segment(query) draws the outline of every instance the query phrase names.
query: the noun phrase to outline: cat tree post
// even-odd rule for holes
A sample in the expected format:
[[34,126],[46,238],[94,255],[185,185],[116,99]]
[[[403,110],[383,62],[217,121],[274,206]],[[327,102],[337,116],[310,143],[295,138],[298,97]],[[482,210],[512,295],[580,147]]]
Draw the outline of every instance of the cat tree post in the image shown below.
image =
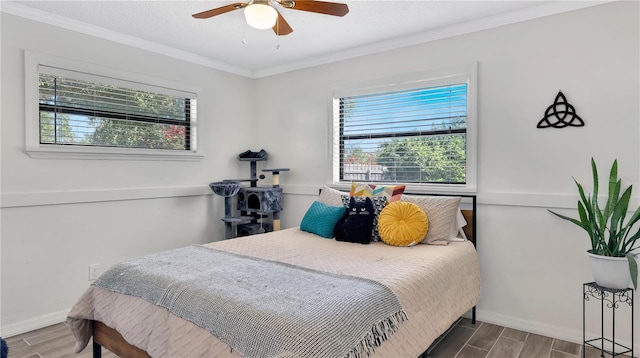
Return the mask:
[[[289,168],[279,168],[275,169],[262,169],[263,172],[272,172],[272,188],[280,188],[279,181],[279,175],[281,171],[289,171]],[[273,227],[273,231],[280,231],[280,211],[278,210],[273,212],[273,218],[272,223]]]

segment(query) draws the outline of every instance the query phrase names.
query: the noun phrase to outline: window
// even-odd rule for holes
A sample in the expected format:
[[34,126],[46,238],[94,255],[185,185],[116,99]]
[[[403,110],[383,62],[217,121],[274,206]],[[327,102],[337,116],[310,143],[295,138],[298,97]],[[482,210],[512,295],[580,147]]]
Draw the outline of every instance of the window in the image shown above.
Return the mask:
[[421,80],[405,82],[398,84],[367,87],[361,89],[344,91],[333,97],[334,113],[334,139],[333,143],[334,179],[335,183],[357,181],[406,183],[418,187],[425,186],[475,190],[475,99],[473,80],[476,72],[472,69]]
[[64,75],[54,75],[49,73],[61,72],[55,69],[41,66],[39,81],[40,144],[78,145],[179,150],[190,150],[190,122],[195,99],[173,96],[160,93],[127,88],[125,81],[122,86],[107,85],[105,80],[98,77],[92,82],[75,79],[81,75],[69,71]]
[[[27,151],[32,157],[69,155],[82,158],[106,155],[108,159],[173,159],[177,158],[190,159],[201,157],[196,148],[197,95],[192,91],[173,89],[181,86],[158,79],[92,65],[88,69],[86,64],[74,66],[74,61],[68,59],[69,64],[60,65],[60,60],[42,61],[42,55],[27,54],[26,66],[36,70],[37,92],[36,109],[33,102],[27,103]],[[27,100],[33,99],[27,90]],[[27,75],[27,84],[32,76]]]

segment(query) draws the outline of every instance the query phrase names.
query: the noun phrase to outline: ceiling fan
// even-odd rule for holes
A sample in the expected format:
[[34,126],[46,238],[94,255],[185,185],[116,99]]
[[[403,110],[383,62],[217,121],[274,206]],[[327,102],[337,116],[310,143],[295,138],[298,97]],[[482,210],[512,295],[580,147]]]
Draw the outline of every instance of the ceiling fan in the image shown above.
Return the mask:
[[206,19],[235,10],[245,8],[244,13],[248,24],[253,27],[259,29],[265,29],[272,28],[276,35],[281,36],[290,34],[293,30],[287,22],[278,11],[271,3],[276,3],[284,8],[311,12],[336,16],[345,16],[349,11],[349,7],[345,4],[321,1],[301,0],[252,0],[245,3],[235,3],[194,14],[192,16],[198,19]]

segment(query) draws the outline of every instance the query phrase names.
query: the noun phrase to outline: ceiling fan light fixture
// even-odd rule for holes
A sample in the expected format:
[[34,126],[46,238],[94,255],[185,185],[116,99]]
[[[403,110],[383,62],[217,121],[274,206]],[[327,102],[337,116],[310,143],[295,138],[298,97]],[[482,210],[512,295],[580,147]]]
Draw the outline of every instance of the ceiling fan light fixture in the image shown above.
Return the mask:
[[259,29],[270,29],[275,25],[278,15],[277,11],[272,7],[270,5],[258,3],[254,3],[245,7],[244,12],[245,17],[248,24],[252,27]]

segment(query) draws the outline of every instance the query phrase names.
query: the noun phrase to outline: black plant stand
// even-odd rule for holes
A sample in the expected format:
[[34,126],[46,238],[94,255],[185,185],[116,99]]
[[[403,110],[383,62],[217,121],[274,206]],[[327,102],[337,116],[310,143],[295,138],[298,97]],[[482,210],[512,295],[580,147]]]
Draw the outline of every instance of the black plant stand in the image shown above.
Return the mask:
[[[634,316],[633,291],[631,288],[621,289],[613,289],[602,287],[593,282],[583,283],[583,358],[585,357],[585,349],[588,345],[601,351],[601,357],[605,357],[605,353],[614,357],[620,355],[628,353],[633,357],[634,337]],[[616,311],[621,303],[627,303],[631,308],[631,347],[627,347],[615,342],[616,316]],[[586,335],[586,314],[585,310],[586,302],[592,298],[599,300],[601,305],[601,336],[597,338],[587,340]],[[612,320],[611,324],[612,330],[611,338],[606,338],[604,334],[605,322],[605,301],[607,308],[611,308],[612,316]],[[612,349],[610,350],[605,349],[605,342],[610,342]]]

